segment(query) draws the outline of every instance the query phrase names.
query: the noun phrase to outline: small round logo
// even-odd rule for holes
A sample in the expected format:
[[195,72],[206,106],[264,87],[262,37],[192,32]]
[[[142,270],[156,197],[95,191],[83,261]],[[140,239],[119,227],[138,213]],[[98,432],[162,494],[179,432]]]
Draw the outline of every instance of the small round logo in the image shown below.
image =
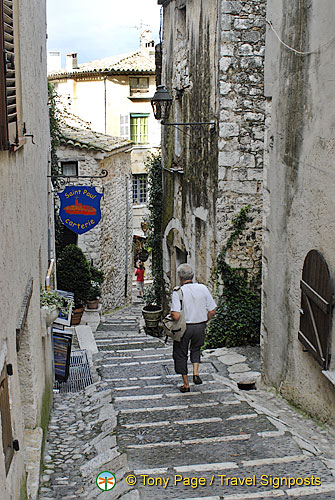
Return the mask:
[[99,489],[106,491],[113,489],[116,483],[116,478],[114,474],[108,471],[104,471],[99,474],[96,479],[96,483]]

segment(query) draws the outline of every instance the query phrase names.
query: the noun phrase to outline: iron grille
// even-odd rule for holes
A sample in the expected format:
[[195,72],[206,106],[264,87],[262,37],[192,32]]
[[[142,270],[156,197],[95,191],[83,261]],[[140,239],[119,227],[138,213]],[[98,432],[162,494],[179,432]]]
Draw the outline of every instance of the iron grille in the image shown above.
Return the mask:
[[70,369],[69,376],[66,382],[56,381],[54,387],[54,388],[60,392],[64,393],[71,392],[78,392],[93,383],[90,371],[89,364],[87,356],[87,352],[84,350],[76,350],[71,352],[70,365]]

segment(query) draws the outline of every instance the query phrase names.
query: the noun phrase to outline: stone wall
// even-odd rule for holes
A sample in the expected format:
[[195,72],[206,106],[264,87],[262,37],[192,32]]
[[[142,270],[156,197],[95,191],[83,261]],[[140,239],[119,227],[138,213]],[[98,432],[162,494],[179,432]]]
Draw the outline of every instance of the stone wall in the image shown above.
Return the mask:
[[[194,266],[197,280],[206,283],[209,279],[215,258],[215,199],[217,180],[217,133],[210,125],[172,127],[163,125],[162,149],[163,167],[170,170],[163,170],[164,207],[163,220],[163,266],[167,290],[176,284],[176,269],[179,264],[186,261]],[[217,39],[216,35],[217,21],[217,1],[192,0],[188,1],[173,1],[164,7],[163,54],[162,82],[173,95],[174,99],[169,122],[202,122],[214,120],[217,115],[216,90],[218,84],[217,77]]]
[[175,127],[163,126],[163,161],[165,167],[171,169],[171,173],[164,172],[164,271],[167,285],[175,283],[175,266],[185,259],[195,267],[196,277],[200,282],[209,282],[216,261],[216,257],[231,234],[233,220],[244,206],[250,205],[248,226],[240,241],[235,243],[228,255],[229,263],[235,267],[247,267],[253,276],[258,273],[261,259],[262,224],[262,195],[265,109],[264,98],[265,0],[237,1],[213,0],[209,1],[173,0],[164,4],[163,55],[162,82],[173,95],[174,100],[169,122],[199,122],[216,121],[216,130],[209,126]]
[[246,1],[221,1],[220,19],[219,23],[221,38],[219,48],[219,96],[218,195],[216,209],[218,251],[230,235],[232,226],[232,220],[244,206],[250,205],[248,227],[241,239],[228,255],[230,264],[235,267],[246,267],[257,273],[260,264],[262,232],[262,191],[265,111],[264,98],[265,7],[265,0],[250,0]]
[[[108,309],[113,309],[131,301],[132,273],[133,266],[132,247],[132,198],[130,153],[120,153],[104,161],[102,167],[108,169],[109,174],[104,183],[104,201],[102,215],[100,247],[101,249],[100,262],[105,274],[105,280],[102,289],[103,308]],[[127,221],[127,206],[128,208],[128,224]],[[126,270],[128,274],[126,279]]]

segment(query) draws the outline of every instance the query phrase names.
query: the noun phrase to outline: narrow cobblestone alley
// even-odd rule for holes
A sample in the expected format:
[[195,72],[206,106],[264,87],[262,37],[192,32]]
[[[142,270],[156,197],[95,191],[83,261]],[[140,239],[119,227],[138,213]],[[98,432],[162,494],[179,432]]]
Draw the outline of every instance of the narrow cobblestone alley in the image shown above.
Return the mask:
[[[139,330],[138,319],[140,312],[139,304],[125,310],[106,317],[95,334],[99,353],[94,356],[104,390],[109,389],[117,417],[116,438],[112,433],[113,423],[106,421],[99,432],[105,432],[98,451],[109,459],[108,451],[117,442],[123,458],[119,466],[126,470],[122,477],[123,484],[128,473],[137,478],[132,490],[122,497],[130,500],[138,498],[138,491],[142,500],[160,499],[245,500],[253,499],[300,498],[307,500],[329,500],[335,497],[334,463],[334,440],[320,427],[294,412],[284,401],[268,391],[240,391],[219,356],[210,353],[204,356],[200,368],[203,384],[198,386],[191,384],[191,393],[179,394],[180,377],[174,374],[171,344],[165,345],[162,340],[147,336]],[[91,433],[95,425],[82,423],[83,414],[96,423],[94,400],[100,394],[91,392],[91,404],[84,400],[82,393],[57,395],[54,414],[49,432],[46,466],[41,492],[41,500],[61,498],[65,499],[120,498],[122,491],[116,496],[98,490],[94,483],[85,489],[81,476],[94,473],[88,462],[92,457],[92,448],[97,440]],[[291,487],[278,485],[275,480],[279,478],[303,478]],[[313,476],[321,479],[321,484],[307,487],[300,482]],[[249,477],[250,483],[236,485],[226,478],[236,478],[237,482]],[[230,349],[237,359],[239,350]],[[116,419],[111,412],[111,420]]]

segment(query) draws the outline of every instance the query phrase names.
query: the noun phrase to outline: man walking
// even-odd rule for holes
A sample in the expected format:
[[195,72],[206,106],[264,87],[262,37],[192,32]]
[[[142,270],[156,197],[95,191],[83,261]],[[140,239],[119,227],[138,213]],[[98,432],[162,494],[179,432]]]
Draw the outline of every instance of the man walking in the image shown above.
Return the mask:
[[179,278],[183,297],[182,306],[177,292],[173,292],[172,296],[171,315],[174,320],[178,320],[180,316],[181,306],[184,312],[186,323],[186,330],[180,342],[174,342],[173,347],[173,356],[175,368],[175,372],[182,375],[184,385],[179,388],[182,393],[190,392],[187,365],[188,350],[190,344],[190,358],[193,365],[193,382],[200,385],[202,381],[199,375],[200,349],[205,340],[205,329],[208,320],[212,319],[215,313],[216,305],[207,287],[201,284],[193,283],[194,272],[192,268],[189,264],[181,264],[176,271]]

